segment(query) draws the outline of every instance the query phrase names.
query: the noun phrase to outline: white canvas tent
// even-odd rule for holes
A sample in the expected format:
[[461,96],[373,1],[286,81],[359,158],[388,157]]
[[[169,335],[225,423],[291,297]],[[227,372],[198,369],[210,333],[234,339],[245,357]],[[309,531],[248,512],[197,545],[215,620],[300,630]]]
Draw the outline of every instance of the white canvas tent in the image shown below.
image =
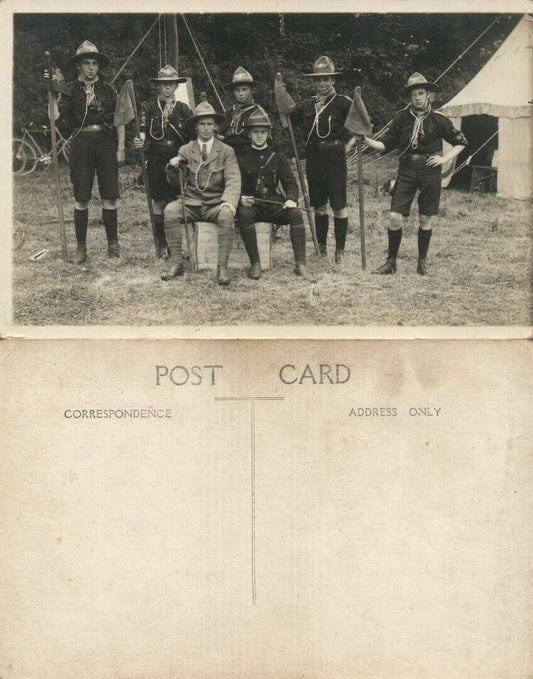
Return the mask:
[[[440,109],[446,115],[461,129],[462,119],[467,116],[483,114],[496,117],[498,121],[498,143],[497,164],[497,191],[500,196],[524,199],[533,197],[533,106],[530,102],[533,98],[533,54],[532,50],[533,18],[524,16],[510,35],[481,70],[455,97]],[[476,150],[470,149],[470,155]]]

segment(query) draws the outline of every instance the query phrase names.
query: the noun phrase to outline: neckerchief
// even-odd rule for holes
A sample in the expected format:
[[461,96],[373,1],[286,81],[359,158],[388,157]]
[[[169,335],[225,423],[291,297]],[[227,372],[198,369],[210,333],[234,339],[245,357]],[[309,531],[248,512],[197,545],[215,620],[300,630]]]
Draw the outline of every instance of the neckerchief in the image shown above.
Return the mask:
[[409,108],[411,114],[415,119],[411,136],[410,145],[415,151],[418,147],[418,138],[424,136],[424,129],[423,122],[428,116],[431,112],[431,106],[429,103],[426,108],[420,111],[413,110],[413,108],[411,105]]
[[[162,123],[164,128],[167,126],[169,118],[171,114],[176,103],[175,99],[174,94],[167,99],[163,97],[158,97],[158,105],[162,115]],[[164,102],[164,108],[162,105]]]
[[336,93],[334,85],[332,84],[329,88],[327,92],[323,94],[319,94],[315,95],[315,99],[318,104],[323,106],[325,102],[328,98]]
[[92,81],[88,81],[79,73],[78,80],[83,83],[86,96],[86,103],[88,107],[95,103],[96,96],[94,90],[95,85],[98,80],[98,75]]
[[239,130],[239,125],[241,120],[242,114],[255,107],[255,103],[253,98],[251,95],[245,102],[237,103],[233,104],[233,115],[231,120],[229,134],[241,134],[243,128],[241,127]]

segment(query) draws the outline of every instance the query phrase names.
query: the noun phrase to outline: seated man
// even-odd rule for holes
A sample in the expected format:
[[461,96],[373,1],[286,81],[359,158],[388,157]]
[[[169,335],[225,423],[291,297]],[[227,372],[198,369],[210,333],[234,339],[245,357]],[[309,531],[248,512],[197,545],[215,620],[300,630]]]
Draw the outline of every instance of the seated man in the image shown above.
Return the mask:
[[[271,123],[267,113],[259,107],[244,124],[251,138],[251,145],[243,148],[238,157],[243,183],[241,201],[237,214],[239,228],[251,265],[249,277],[256,280],[260,278],[261,270],[255,227],[256,220],[290,225],[290,236],[295,262],[294,274],[307,278],[305,243],[305,228],[301,212],[297,205],[298,191],[297,184],[285,155],[269,146],[268,141],[271,127]],[[286,196],[286,200],[277,189],[280,182]]]
[[169,272],[163,276],[163,280],[170,280],[183,274],[184,270],[182,260],[182,224],[186,218],[188,223],[202,221],[216,223],[218,227],[218,255],[217,280],[220,285],[229,285],[228,261],[233,241],[234,218],[241,191],[241,178],[234,150],[215,137],[217,125],[223,118],[222,114],[217,114],[209,103],[203,102],[198,105],[194,116],[190,120],[195,130],[196,138],[180,148],[178,155],[170,160],[167,166],[168,183],[175,184],[179,182],[179,171],[186,170],[186,177],[183,196],[166,205],[164,213],[164,221],[166,238],[171,252]]

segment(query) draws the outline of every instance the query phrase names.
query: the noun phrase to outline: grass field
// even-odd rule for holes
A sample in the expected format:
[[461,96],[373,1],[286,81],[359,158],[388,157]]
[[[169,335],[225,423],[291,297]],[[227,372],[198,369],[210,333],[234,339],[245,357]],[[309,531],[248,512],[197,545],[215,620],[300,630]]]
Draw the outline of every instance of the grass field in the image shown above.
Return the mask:
[[[493,195],[444,190],[428,256],[429,272],[425,278],[416,274],[417,246],[416,208],[404,233],[396,276],[376,276],[369,273],[386,258],[386,235],[389,200],[378,192],[376,187],[390,176],[392,165],[374,162],[365,171],[365,210],[367,254],[367,271],[361,269],[357,188],[354,172],[350,172],[349,193],[350,224],[345,260],[341,269],[333,263],[334,243],[330,241],[328,258],[316,259],[310,237],[308,241],[308,265],[314,281],[305,281],[294,276],[288,227],[282,227],[272,248],[273,266],[258,282],[247,279],[245,270],[233,270],[230,288],[218,287],[213,272],[190,273],[167,284],[159,279],[166,265],[154,258],[145,195],[136,185],[138,167],[128,166],[120,170],[121,200],[119,211],[119,234],[122,252],[121,259],[107,259],[105,233],[100,221],[100,201],[92,201],[89,214],[88,261],[83,267],[62,259],[51,171],[36,181],[37,174],[14,178],[13,319],[14,325],[119,325],[136,326],[267,325],[441,326],[530,325],[531,235],[531,205],[527,202],[501,199]],[[60,164],[66,217],[72,219],[73,202],[66,165]],[[66,224],[69,257],[75,253],[74,228],[72,222]],[[30,261],[29,256],[43,249],[50,251],[39,262]]]

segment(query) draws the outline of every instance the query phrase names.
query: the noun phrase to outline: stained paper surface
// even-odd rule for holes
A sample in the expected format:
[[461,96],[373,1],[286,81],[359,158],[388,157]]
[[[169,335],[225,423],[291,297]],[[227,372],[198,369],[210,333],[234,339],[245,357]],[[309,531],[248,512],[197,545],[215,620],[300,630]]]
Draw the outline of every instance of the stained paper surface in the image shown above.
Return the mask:
[[532,676],[531,539],[531,343],[524,341],[447,342],[69,341],[5,341],[0,347],[5,388],[2,412],[2,592],[0,675],[6,679],[91,679],[277,677],[395,679],[527,679]]

